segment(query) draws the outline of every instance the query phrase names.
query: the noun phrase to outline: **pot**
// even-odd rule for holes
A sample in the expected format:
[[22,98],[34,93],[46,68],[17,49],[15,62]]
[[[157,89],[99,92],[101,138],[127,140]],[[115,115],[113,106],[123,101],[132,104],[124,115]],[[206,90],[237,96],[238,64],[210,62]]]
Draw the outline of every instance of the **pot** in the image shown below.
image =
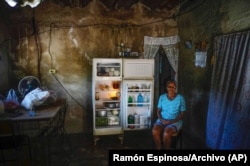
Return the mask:
[[106,117],[107,115],[107,111],[105,110],[100,110],[102,111],[97,111],[96,113],[98,117]]
[[115,108],[115,106],[116,106],[114,102],[108,102],[104,103],[105,107],[110,108]]

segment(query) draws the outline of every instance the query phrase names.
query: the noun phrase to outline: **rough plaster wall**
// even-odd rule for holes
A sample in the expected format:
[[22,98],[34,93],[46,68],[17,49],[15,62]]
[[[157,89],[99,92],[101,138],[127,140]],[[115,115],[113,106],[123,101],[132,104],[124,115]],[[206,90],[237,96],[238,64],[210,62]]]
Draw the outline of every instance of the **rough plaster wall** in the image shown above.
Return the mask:
[[[30,22],[30,16],[32,11],[28,8],[23,9],[21,13],[16,14],[11,18],[21,24],[12,28],[19,27],[18,32],[24,36],[20,38],[17,46],[15,63],[18,68],[18,73],[24,72],[17,77],[25,75],[33,75],[37,76],[41,73],[41,80],[43,85],[52,90],[60,97],[67,97],[69,101],[69,110],[66,119],[66,128],[69,133],[74,133],[92,131],[92,96],[91,92],[92,74],[92,59],[96,57],[107,58],[119,58],[118,54],[119,50],[117,46],[122,42],[127,46],[131,47],[133,51],[139,52],[141,56],[143,53],[143,42],[144,36],[170,36],[178,34],[176,19],[167,18],[173,14],[169,12],[164,13],[151,12],[146,9],[139,3],[128,11],[122,10],[114,12],[110,12],[94,1],[84,8],[63,8],[51,3],[43,3],[35,9],[35,15],[37,34],[38,48],[36,44],[35,36],[31,33],[35,31]],[[47,72],[52,68],[57,70],[55,76]],[[22,20],[26,20],[26,22],[21,23]],[[38,62],[39,57],[42,59]],[[39,62],[40,68],[37,67]],[[40,56],[37,52],[40,51]]]
[[[206,119],[206,115],[208,107],[209,93],[212,71],[211,59],[212,55],[212,38],[216,35],[249,29],[250,25],[249,18],[250,20],[250,13],[249,11],[250,1],[246,0],[235,1],[233,0],[206,0],[197,2],[198,7],[183,15],[178,18],[178,25],[181,39],[180,48],[179,71],[179,79],[180,91],[183,93],[187,100],[188,109],[188,113],[185,119],[185,127],[192,135],[197,137],[204,141],[205,139]],[[208,51],[207,68],[198,68],[194,67],[194,62],[195,42],[204,41],[208,42],[207,51]],[[192,40],[193,48],[188,50],[185,46],[185,40]],[[184,5],[180,10],[183,12],[187,9]]]

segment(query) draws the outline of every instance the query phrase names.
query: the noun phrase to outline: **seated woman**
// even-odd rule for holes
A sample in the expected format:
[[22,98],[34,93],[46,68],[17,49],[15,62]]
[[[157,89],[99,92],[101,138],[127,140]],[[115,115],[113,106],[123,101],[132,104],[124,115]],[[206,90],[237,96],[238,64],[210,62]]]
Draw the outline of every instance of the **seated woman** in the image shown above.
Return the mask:
[[163,148],[166,149],[170,149],[171,147],[171,138],[172,134],[177,132],[182,126],[182,120],[184,113],[186,110],[186,106],[184,97],[181,95],[176,93],[176,82],[172,80],[166,83],[166,87],[167,93],[160,96],[157,107],[157,116],[158,118],[154,124],[152,131],[153,138],[157,149],[161,149],[162,147],[162,142],[163,144]]

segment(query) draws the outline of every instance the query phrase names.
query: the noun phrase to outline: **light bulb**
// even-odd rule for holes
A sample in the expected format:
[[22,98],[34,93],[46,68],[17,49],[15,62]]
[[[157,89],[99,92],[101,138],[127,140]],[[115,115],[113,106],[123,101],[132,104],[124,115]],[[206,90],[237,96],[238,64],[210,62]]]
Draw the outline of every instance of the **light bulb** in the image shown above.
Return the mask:
[[18,4],[17,3],[16,0],[5,0],[8,4],[9,6],[14,7]]
[[28,5],[33,8],[39,5],[41,1],[42,0],[33,0],[32,2],[26,1],[22,4],[21,3],[21,7],[27,6]]

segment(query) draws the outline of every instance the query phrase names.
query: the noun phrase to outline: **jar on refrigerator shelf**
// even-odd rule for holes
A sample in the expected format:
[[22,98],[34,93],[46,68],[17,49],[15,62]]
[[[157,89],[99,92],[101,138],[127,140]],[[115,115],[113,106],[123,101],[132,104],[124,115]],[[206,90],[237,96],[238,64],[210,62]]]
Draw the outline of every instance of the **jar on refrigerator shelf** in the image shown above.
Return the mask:
[[99,100],[99,92],[96,92],[95,95],[95,100]]

